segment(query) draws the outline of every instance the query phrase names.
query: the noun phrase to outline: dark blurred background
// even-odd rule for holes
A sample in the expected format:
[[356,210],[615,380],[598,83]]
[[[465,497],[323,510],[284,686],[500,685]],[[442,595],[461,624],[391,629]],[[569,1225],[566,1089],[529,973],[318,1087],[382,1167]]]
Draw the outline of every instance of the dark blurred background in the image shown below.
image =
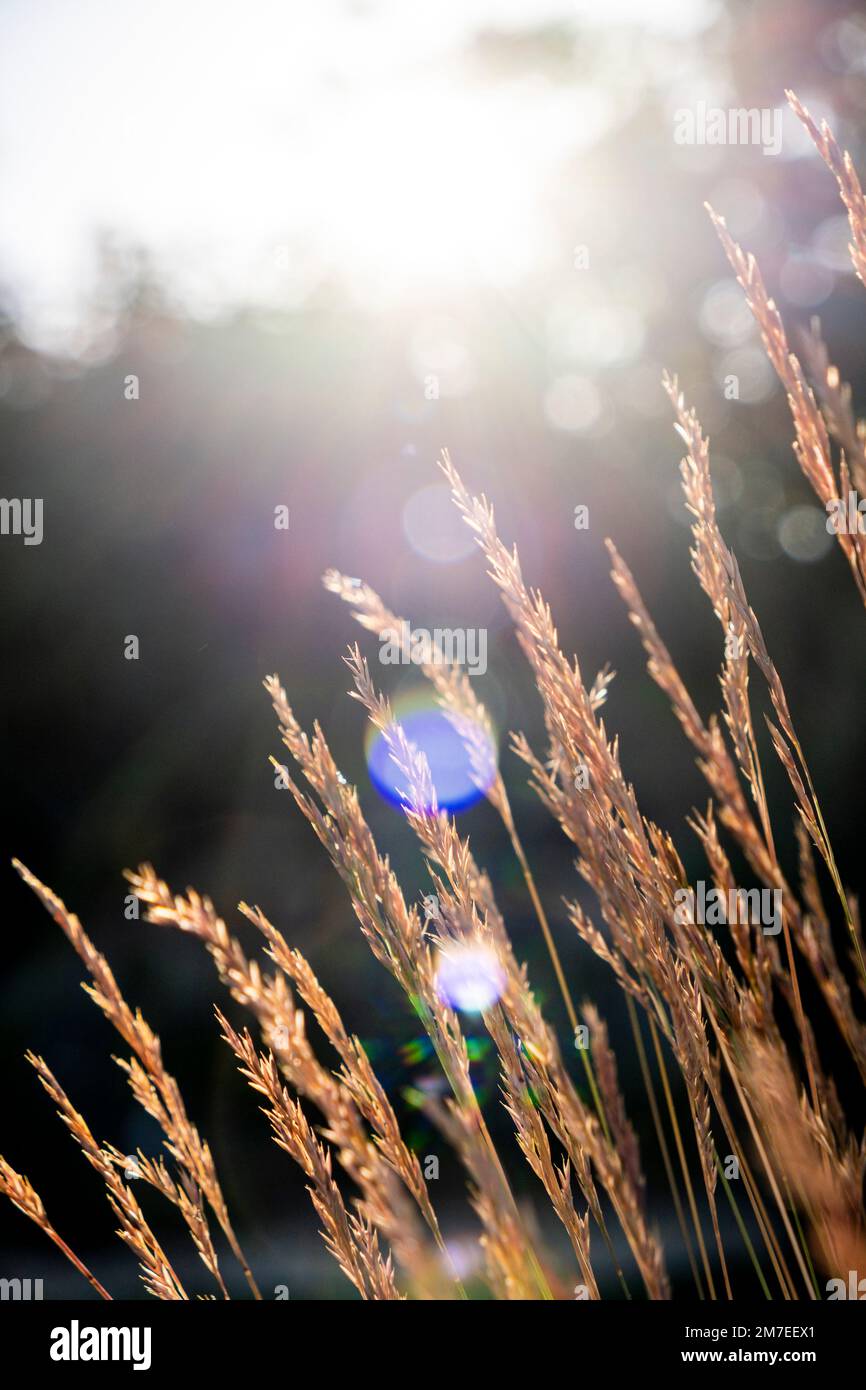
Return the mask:
[[[446,445],[469,486],[494,500],[500,531],[552,605],[563,644],[590,678],[607,661],[617,670],[605,715],[645,813],[670,830],[692,876],[704,867],[684,818],[707,794],[609,580],[604,537],[615,537],[702,713],[718,708],[719,628],[692,577],[663,366],[675,371],[711,437],[722,522],[784,681],[847,882],[861,889],[864,625],[850,576],[791,454],[789,414],[704,209],[708,198],[758,260],[792,335],[818,313],[834,360],[864,398],[863,294],[846,259],[847,227],[833,181],[786,109],[781,152],[675,144],[674,112],[696,104],[781,108],[791,86],[866,169],[866,19],[851,3],[758,2],[374,4],[163,6],[4,3],[1,9],[0,421],[4,496],[44,498],[43,544],[0,537],[4,758],[0,1043],[5,1091],[0,1151],[36,1184],[59,1231],[117,1296],[140,1296],[134,1261],[114,1238],[108,1203],[22,1058],[27,1046],[43,1054],[99,1138],[156,1153],[160,1138],[110,1059],[119,1041],[77,985],[84,971],[60,933],[7,864],[15,854],[63,897],[110,960],[129,1002],[141,1006],[216,1158],[235,1226],[264,1290],[286,1283],[293,1298],[349,1297],[292,1163],[278,1151],[211,1018],[228,1000],[197,943],[124,916],[123,868],[150,859],[173,887],[208,892],[251,952],[259,945],[233,905],[258,903],[308,957],[400,1105],[411,1144],[442,1159],[434,1200],[470,1271],[475,1228],[457,1161],[401,1094],[431,1069],[408,1006],[363,943],[342,885],[267,760],[281,748],[261,679],[277,670],[305,728],[318,717],[409,897],[426,892],[424,868],[399,813],[369,783],[361,707],[347,699],[342,653],[357,636],[371,658],[377,649],[319,582],[328,565],[364,578],[415,625],[489,629],[489,670],[477,683],[500,731],[503,772],[575,996],[592,998],[609,1021],[677,1291],[691,1289],[618,991],[566,922],[562,899],[584,895],[566,842],[527,787],[507,734],[521,728],[542,749],[540,705],[481,560],[447,509],[434,460]],[[458,819],[490,873],[519,955],[563,1040],[569,1029],[524,887],[493,811],[483,801]],[[89,1296],[87,1286],[22,1215],[0,1205],[0,1275],[45,1278],[45,1297]],[[477,1082],[509,1168],[569,1278],[569,1253],[496,1105],[496,1065],[480,1024],[468,1017]],[[194,1290],[208,1285],[184,1234],[147,1191],[142,1201]],[[794,873],[792,798],[768,749],[765,764],[783,862]],[[847,1097],[853,1079],[817,1009],[822,1057]],[[389,694],[412,693],[413,673],[374,666]],[[748,1263],[732,1254],[738,1293],[756,1293]],[[574,529],[576,505],[589,506],[589,531]],[[278,505],[291,509],[288,531],[273,527]],[[139,660],[123,657],[128,635],[140,639]]]

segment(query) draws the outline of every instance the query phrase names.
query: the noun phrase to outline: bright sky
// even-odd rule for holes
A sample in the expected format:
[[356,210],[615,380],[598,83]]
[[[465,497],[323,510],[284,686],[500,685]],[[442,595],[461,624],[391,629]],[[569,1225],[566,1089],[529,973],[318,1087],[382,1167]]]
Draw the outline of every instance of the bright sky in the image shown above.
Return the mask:
[[106,231],[147,248],[186,309],[204,316],[241,301],[297,303],[322,269],[335,270],[366,299],[388,299],[415,283],[458,282],[481,272],[495,281],[515,279],[546,254],[538,193],[561,158],[622,117],[627,87],[552,84],[531,75],[491,83],[467,58],[467,43],[479,29],[538,27],[548,21],[648,25],[664,34],[683,35],[703,27],[715,14],[715,0],[380,0],[8,0],[0,10],[0,276],[27,339],[36,346],[62,349],[85,312],[94,284],[94,237]]

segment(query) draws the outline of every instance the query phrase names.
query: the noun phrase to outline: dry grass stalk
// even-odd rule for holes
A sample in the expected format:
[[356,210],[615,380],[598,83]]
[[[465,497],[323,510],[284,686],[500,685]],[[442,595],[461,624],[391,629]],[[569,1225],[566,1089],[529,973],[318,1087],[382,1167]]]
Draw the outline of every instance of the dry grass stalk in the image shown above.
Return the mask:
[[[702,756],[699,761],[721,803],[723,819],[764,881],[783,887],[783,913],[790,977],[786,974],[771,942],[768,950],[757,932],[753,954],[741,929],[734,931],[738,955],[751,988],[752,1016],[777,1037],[769,988],[770,972],[790,1004],[800,1027],[801,1040],[816,1109],[826,1116],[832,1092],[820,1070],[811,1029],[803,1014],[790,940],[791,926],[856,1057],[857,1033],[846,1014],[838,978],[828,934],[824,933],[820,950],[807,934],[807,923],[783,877],[775,852],[748,703],[746,672],[736,674],[729,656],[722,680],[728,724],[742,774],[750,786],[759,812],[760,829],[746,811],[721,739],[710,733],[700,721],[644,608],[627,569],[613,550],[615,577],[650,656],[650,672],[670,696],[685,731]],[[692,412],[686,412],[674,382],[666,383],[678,413],[678,426],[690,450],[682,468],[687,504],[694,517],[693,566],[726,632],[735,632],[739,644],[747,644],[765,676],[784,737],[771,725],[774,743],[791,778],[804,824],[821,848],[832,874],[835,865],[818,805],[777,672],[770,661],[754,614],[747,604],[735,560],[722,541],[715,518],[706,443]],[[709,819],[695,822],[720,887],[731,887],[730,870]]]
[[[457,664],[447,659],[439,643],[433,640],[429,660],[420,664],[421,673],[433,684],[440,705],[463,741],[469,757],[473,780],[500,816],[520,866],[546,944],[573,1032],[578,1028],[578,1017],[547,916],[515,822],[509,798],[496,756],[496,735],[485,707],[477,697],[468,677]],[[354,608],[353,615],[363,628],[380,636],[396,634],[407,656],[411,656],[410,625],[391,611],[372,588],[359,580],[347,577],[330,569],[323,577],[324,586]],[[590,694],[593,707],[598,710],[604,704],[613,673],[606,668],[596,676]],[[588,1078],[594,1091],[596,1084],[587,1060]]]
[[[862,1079],[866,1084],[866,1026],[857,1017],[853,1007],[850,988],[839,964],[832,938],[830,925],[817,876],[812,843],[802,823],[797,823],[797,832],[803,900],[808,910],[802,920],[802,927],[798,940],[802,950],[808,961],[830,1011],[850,1049]],[[856,964],[856,955],[852,950],[852,961]]]
[[799,1199],[811,1223],[815,1253],[827,1273],[847,1279],[848,1271],[866,1268],[866,1223],[863,1211],[862,1187],[866,1160],[866,1145],[840,1140],[812,1109],[799,1089],[783,1047],[757,1035],[746,1035],[738,1041],[743,1073],[767,1143],[772,1150],[776,1164]]
[[[489,1021],[490,1030],[496,1042],[501,1064],[501,1083],[505,1106],[513,1120],[520,1148],[532,1170],[542,1183],[553,1208],[568,1234],[580,1271],[587,1297],[597,1301],[600,1296],[590,1257],[589,1212],[582,1218],[576,1213],[572,1192],[570,1159],[564,1159],[558,1168],[553,1159],[548,1133],[531,1095],[518,1049],[509,1029],[499,1017]],[[591,1191],[593,1215],[599,1217],[597,1198],[591,1190],[592,1179],[588,1168],[584,1167],[577,1177],[582,1190]]]
[[852,238],[849,250],[855,270],[862,283],[866,286],[866,201],[850,154],[840,149],[827,122],[822,120],[820,129],[793,91],[787,90],[786,96],[792,108],[809,133],[826,164],[836,178],[841,196],[848,214]]
[[[785,1201],[792,1193],[806,1218],[819,1261],[835,1274],[862,1265],[866,1252],[862,1188],[866,1146],[853,1140],[803,1006],[792,945],[795,940],[865,1080],[866,1033],[833,942],[813,852],[826,867],[843,910],[861,991],[866,995],[866,965],[857,903],[845,890],[781,680],[716,517],[707,440],[673,379],[665,380],[687,451],[680,470],[692,527],[692,567],[725,633],[721,717],[699,715],[621,557],[609,542],[614,578],[647,653],[650,674],[669,699],[713,795],[705,811],[690,817],[715,885],[726,898],[737,889],[721,831],[730,835],[762,886],[781,890],[785,953],[753,923],[730,919],[731,960],[708,927],[673,910],[687,875],[671,837],[643,815],[600,716],[611,674],[584,685],[578,662],[563,655],[549,607],[523,580],[517,552],[500,542],[490,503],[469,493],[446,454],[441,463],[458,509],[476,537],[528,659],[542,703],[548,745],[542,759],[519,734],[513,745],[542,801],[577,848],[577,870],[599,901],[603,931],[573,902],[568,913],[581,938],[610,966],[627,997],[646,1079],[649,1073],[633,1001],[647,1014],[708,1290],[716,1291],[661,1041],[676,1061],[689,1110],[725,1291],[732,1294],[716,1205],[718,1156],[713,1112],[740,1163],[741,1175],[784,1298],[800,1295],[727,1103],[732,1086],[809,1297],[817,1295]],[[567,1234],[588,1298],[600,1297],[588,1244],[590,1217],[610,1245],[601,1200],[610,1201],[651,1299],[669,1296],[662,1249],[649,1224],[637,1138],[628,1119],[605,1026],[591,1004],[585,1007],[599,1079],[584,1058],[598,1114],[584,1104],[515,955],[490,880],[437,800],[426,759],[410,744],[356,648],[349,657],[355,690],[407,784],[404,811],[427,862],[439,906],[432,927],[408,904],[318,726],[305,735],[276,676],[265,681],[287,746],[307,786],[287,785],[346,884],[363,935],[415,1008],[451,1088],[448,1100],[427,1094],[422,1107],[458,1153],[469,1177],[470,1198],[481,1223],[487,1282],[497,1298],[549,1297],[560,1281],[536,1253],[531,1218],[519,1209],[475,1094],[463,1028],[437,988],[437,952],[468,942],[484,944],[501,967],[502,994],[482,1015],[498,1056],[502,1094],[519,1146]],[[402,1298],[382,1236],[416,1296],[435,1297],[444,1291],[437,1258],[447,1253],[417,1157],[404,1143],[393,1107],[363,1048],[306,961],[257,908],[240,907],[265,938],[273,975],[248,958],[206,897],[174,896],[148,865],[129,877],[150,918],[201,939],[233,998],[256,1016],[267,1051],[217,1015],[250,1085],[264,1097],[275,1140],[304,1170],[329,1249],[363,1299]],[[134,1096],[161,1125],[180,1177],[171,1176],[163,1158],[137,1157],[141,1176],[180,1210],[202,1259],[227,1297],[205,1214],[208,1202],[258,1294],[230,1227],[209,1151],[188,1119],[176,1083],[163,1066],[158,1038],[124,1000],[107,963],[60,900],[20,865],[16,866],[76,948],[94,980],[88,991],[134,1052],[124,1067]],[[803,348],[823,414],[757,268],[711,214],[789,399],[799,465],[828,512],[854,485],[866,491],[866,432],[815,325]],[[505,824],[544,933],[573,1028],[578,1019],[539,895],[514,824],[489,717],[465,673],[435,647],[422,669],[467,748],[473,776]],[[92,1166],[103,1178],[125,1242],[138,1254],[148,1291],[178,1301],[187,1296],[118,1170],[125,1161],[116,1148],[99,1145],[40,1057],[29,1056],[43,1084]],[[754,660],[770,695],[770,738],[791,784],[798,813],[799,898],[781,871],[751,708],[748,660]],[[838,182],[849,217],[854,268],[866,284],[866,202],[850,158],[789,92],[789,100]],[[368,586],[329,570],[324,585],[349,603],[363,628],[409,641],[407,625]],[[31,1184],[0,1159],[0,1190],[41,1227],[104,1298],[108,1295],[54,1231]],[[836,531],[861,595],[866,602],[866,537],[856,529]],[[339,1072],[327,1070],[313,1052],[293,985],[339,1057]],[[332,1173],[334,1157],[361,1193],[351,1214]],[[799,1055],[784,1042],[779,1001],[797,1021]],[[280,1077],[325,1120],[320,1137]],[[651,1085],[648,1090],[669,1173],[672,1169]],[[574,1181],[587,1206],[581,1216],[574,1207]]]
[[110,1205],[120,1223],[119,1236],[138,1257],[141,1267],[141,1277],[146,1289],[157,1298],[174,1301],[186,1300],[188,1296],[142,1212],[138,1202],[130,1189],[121,1179],[112,1152],[99,1146],[82,1115],[75,1110],[63,1089],[41,1057],[28,1052],[27,1059],[34,1067],[45,1090],[56,1106],[60,1116],[90,1164],[104,1181]]
[[819,319],[814,316],[808,330],[801,330],[800,337],[804,358],[811,379],[814,383],[829,432],[843,452],[851,471],[852,480],[860,496],[866,495],[866,423],[855,418],[853,409],[851,387],[842,381],[840,371],[830,360],[828,349],[822,338]]
[[[767,354],[787,394],[795,430],[794,451],[803,472],[828,514],[841,502],[846,513],[853,480],[863,483],[865,471],[862,441],[858,441],[853,452],[841,454],[837,481],[827,428],[797,357],[790,349],[778,307],[768,293],[754,256],[744,253],[729,234],[724,219],[707,205],[711,217],[758,325]],[[850,250],[856,272],[862,281],[866,264],[866,205],[850,155],[842,153],[825,121],[820,130],[792,92],[787,96],[796,114],[800,117],[836,178],[848,213],[853,239]],[[837,539],[849,565],[861,597],[866,604],[866,536],[858,529],[851,532],[847,526],[836,529]],[[830,401],[831,421],[835,415],[850,448],[853,442],[837,371],[820,360],[821,346],[818,359],[820,389]]]
[[[571,1156],[579,1182],[585,1170],[584,1156],[591,1157],[596,1175],[608,1192],[652,1299],[666,1296],[667,1285],[660,1248],[645,1223],[641,1186],[632,1186],[630,1173],[612,1141],[584,1105],[565,1070],[556,1040],[537,1008],[525,972],[516,961],[488,879],[476,865],[467,841],[458,836],[453,819],[439,809],[426,760],[408,741],[387,700],[374,690],[366,663],[355,648],[347,660],[355,680],[355,693],[386,740],[390,755],[408,785],[404,810],[429,862],[442,872],[432,874],[439,906],[437,932],[441,941],[480,942],[497,955],[507,982],[499,1004],[483,1017],[499,1050],[504,1076],[511,1076],[510,1052],[502,1053],[502,1041],[509,1031],[520,1039],[528,1073],[534,1073],[533,1088],[546,1119]],[[600,1217],[592,1188],[583,1187],[596,1219]]]
[[381,1256],[374,1228],[369,1220],[349,1215],[333,1175],[330,1155],[316,1138],[300,1104],[292,1099],[281,1083],[278,1068],[271,1053],[266,1056],[257,1051],[247,1030],[239,1035],[217,1009],[223,1035],[241,1064],[241,1071],[253,1089],[265,1096],[268,1103],[266,1110],[276,1143],[293,1157],[310,1180],[309,1191],[315,1208],[323,1224],[323,1239],[345,1274],[364,1299],[399,1300],[390,1258]]
[[[200,1193],[182,1169],[180,1182],[176,1182],[169,1173],[163,1157],[155,1159],[145,1156],[139,1148],[135,1156],[136,1176],[151,1186],[176,1207],[189,1231],[196,1249],[203,1263],[218,1285],[224,1299],[230,1297],[220,1269],[209,1226],[205,1216]],[[158,1098],[152,1095],[152,1087],[145,1073],[134,1060],[130,1067],[132,1089],[145,1109],[158,1104]],[[123,1154],[111,1144],[105,1144],[105,1150],[120,1170],[125,1170],[129,1165],[129,1156]]]
[[[829,437],[826,426],[798,359],[790,349],[778,309],[768,294],[754,257],[745,254],[729,235],[724,219],[709,208],[710,213],[721,241],[758,324],[766,351],[787,393],[795,430],[794,451],[802,471],[829,515],[841,500],[846,506],[851,487],[849,467],[843,454],[840,463],[838,480],[834,468]],[[836,531],[837,539],[851,570],[861,598],[866,602],[866,552],[860,532],[851,533],[847,527]]]
[[269,953],[276,964],[295,984],[301,997],[311,1010],[325,1035],[340,1057],[342,1064],[340,1080],[375,1135],[377,1147],[387,1165],[402,1182],[415,1201],[440,1249],[444,1253],[444,1243],[417,1155],[409,1149],[402,1138],[397,1117],[358,1037],[348,1034],[336,1005],[320,984],[310,966],[300,951],[290,949],[281,933],[272,925],[260,909],[241,904],[239,909],[261,930],[269,945]]
[[[533,785],[581,852],[577,868],[596,893],[612,938],[612,950],[576,904],[571,918],[590,945],[615,967],[620,983],[634,995],[660,1025],[684,1074],[689,1071],[689,1057],[682,1052],[683,1038],[673,1027],[669,1010],[680,1008],[681,990],[675,945],[668,935],[673,919],[673,889],[684,884],[684,874],[668,837],[640,816],[633,790],[622,776],[616,743],[609,743],[589,704],[577,663],[569,663],[560,651],[550,612],[543,600],[524,585],[516,552],[507,550],[497,537],[492,511],[485,499],[471,498],[446,455],[443,465],[459,509],[477,536],[534,673],[544,705],[550,745],[548,765],[541,764],[521,738],[515,746],[531,767]],[[703,1054],[704,1027],[692,1004],[686,1005],[686,1018],[699,1057]],[[589,768],[588,788],[577,793],[568,770],[579,764]],[[712,1073],[704,1078],[718,1104],[717,1079]],[[690,1190],[688,1173],[678,1137],[684,1180]],[[690,972],[696,967],[689,955],[684,962]],[[672,1122],[677,1133],[673,1106],[669,1105]],[[706,1008],[706,990],[700,991]]]
[[513,1195],[477,1102],[470,1076],[466,1043],[456,1014],[443,1003],[435,984],[435,962],[416,907],[408,908],[389,861],[382,858],[360,809],[357,793],[340,774],[318,724],[310,740],[301,730],[276,676],[265,682],[279,720],[283,741],[322,805],[305,795],[289,777],[289,789],[329,854],[347,888],[362,931],[376,958],[392,973],[413,1004],[451,1087],[456,1105],[453,1112],[461,1135],[459,1154],[473,1181],[473,1204],[483,1225],[489,1277],[501,1297],[527,1298],[547,1288],[520,1217]]
[[183,1198],[174,1184],[175,1199],[169,1187],[160,1188],[178,1207],[187,1224],[199,1254],[227,1297],[207,1222],[202,1196],[211,1208],[245,1274],[255,1297],[261,1296],[235,1236],[209,1147],[188,1118],[177,1081],[164,1067],[160,1042],[140,1012],[129,1009],[105,957],[94,947],[76,915],[69,912],[61,900],[16,859],[15,868],[65,934],[89,972],[95,984],[84,988],[135,1055],[131,1062],[119,1061],[137,1101],[157,1122],[165,1135],[166,1148],[181,1168],[184,1192]]
[[0,1155],[0,1190],[16,1207],[45,1233],[102,1298],[111,1301],[111,1296],[60,1236],[48,1218],[42,1200],[27,1178],[13,1169],[4,1158]]
[[[698,755],[697,763],[716,797],[719,821],[733,835],[753,871],[765,886],[782,888],[784,911],[790,915],[792,937],[804,955],[864,1079],[866,1056],[866,1030],[854,1014],[849,990],[835,952],[814,871],[810,838],[800,820],[797,827],[802,862],[811,862],[811,875],[806,877],[803,897],[810,912],[803,912],[777,858],[772,836],[766,836],[765,826],[757,824],[744,797],[738,777],[715,717],[705,724],[697,712],[652,621],[629,570],[611,542],[607,542],[613,561],[612,575],[647,652],[649,673],[669,698],[680,723]],[[725,999],[724,1013],[734,1027],[749,1018],[754,1026],[773,1028],[773,980],[787,997],[793,992],[774,939],[764,937],[760,930],[753,935],[745,924],[732,920],[729,925],[749,993],[735,1002],[736,992],[717,978],[718,997]],[[730,865],[718,837],[712,803],[705,817],[696,815],[691,822],[705,849],[716,887],[727,897],[735,885]],[[693,946],[701,952],[701,933],[694,933]]]
[[[362,1191],[362,1210],[388,1241],[414,1289],[431,1297],[442,1293],[442,1281],[410,1203],[406,1199],[396,1173],[379,1146],[370,1143],[355,1094],[318,1061],[307,1037],[303,1011],[296,1007],[285,973],[264,974],[255,961],[249,960],[209,900],[190,890],[186,896],[174,895],[149,865],[126,875],[138,897],[148,906],[147,920],[163,925],[172,925],[204,942],[221,979],[237,1002],[250,1009],[259,1022],[264,1039],[296,1093],[315,1104],[326,1120],[325,1137],[332,1143],[343,1169]],[[425,1187],[423,1213],[439,1243],[438,1227]],[[266,919],[253,917],[261,928]]]
[[[844,911],[862,975],[866,980],[866,970],[849,906],[806,759],[798,738],[781,679],[769,655],[760,625],[747,600],[736,559],[725,543],[716,523],[709,469],[709,447],[694,411],[686,408],[675,379],[666,379],[666,385],[677,414],[677,427],[688,448],[680,468],[688,507],[695,519],[693,534],[695,542],[692,552],[693,568],[719,619],[725,625],[734,620],[739,638],[743,640],[766,682],[777,723],[767,720],[775,750],[785,769],[794,792],[798,814],[828,868]],[[788,938],[792,983],[797,980]],[[783,913],[783,923],[787,928],[788,916]]]

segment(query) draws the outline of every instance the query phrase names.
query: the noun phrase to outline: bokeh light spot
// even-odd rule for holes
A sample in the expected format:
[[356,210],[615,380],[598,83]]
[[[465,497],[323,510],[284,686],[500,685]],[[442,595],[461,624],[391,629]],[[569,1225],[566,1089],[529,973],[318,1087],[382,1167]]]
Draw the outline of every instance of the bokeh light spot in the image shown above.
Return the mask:
[[403,509],[403,526],[406,537],[415,552],[426,559],[442,564],[452,563],[469,555],[475,548],[473,535],[462,520],[451,499],[449,487],[443,484],[434,484],[420,489],[409,498]]
[[574,374],[557,377],[551,384],[545,394],[543,406],[545,415],[550,425],[559,430],[571,433],[582,433],[595,424],[601,412],[601,402],[598,390],[590,378]]
[[[453,812],[467,809],[483,796],[495,775],[496,752],[481,728],[477,729],[477,737],[488,756],[485,761],[488,766],[486,779],[479,779],[463,739],[443,712],[425,690],[415,694],[401,696],[394,704],[395,717],[410,743],[426,756],[439,808]],[[366,738],[366,756],[370,778],[380,794],[394,805],[402,806],[408,789],[406,780],[392,759],[386,737],[372,727]]]
[[815,506],[801,505],[792,508],[786,512],[779,522],[778,531],[779,542],[788,557],[801,563],[812,563],[824,557],[832,546],[833,538],[826,528],[827,516]]
[[489,1009],[498,1001],[505,987],[505,973],[494,952],[483,944],[453,944],[442,949],[436,976],[436,987],[441,998],[452,1008],[471,1013],[480,1013]]

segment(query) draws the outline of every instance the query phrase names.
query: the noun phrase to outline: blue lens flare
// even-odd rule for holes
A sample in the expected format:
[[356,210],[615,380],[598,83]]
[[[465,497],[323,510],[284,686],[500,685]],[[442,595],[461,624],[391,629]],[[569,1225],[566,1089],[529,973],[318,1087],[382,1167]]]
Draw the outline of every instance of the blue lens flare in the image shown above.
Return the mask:
[[[495,749],[490,748],[489,766],[491,770],[487,786],[479,786],[474,776],[470,756],[462,738],[445,715],[425,692],[420,695],[401,697],[394,705],[395,718],[402,728],[408,741],[426,756],[439,808],[452,812],[462,811],[473,805],[484,795],[495,772],[496,760]],[[393,761],[384,735],[371,727],[366,740],[366,755],[370,778],[381,795],[394,805],[401,806],[408,788],[406,780]],[[478,739],[486,739],[484,732],[478,729]]]

